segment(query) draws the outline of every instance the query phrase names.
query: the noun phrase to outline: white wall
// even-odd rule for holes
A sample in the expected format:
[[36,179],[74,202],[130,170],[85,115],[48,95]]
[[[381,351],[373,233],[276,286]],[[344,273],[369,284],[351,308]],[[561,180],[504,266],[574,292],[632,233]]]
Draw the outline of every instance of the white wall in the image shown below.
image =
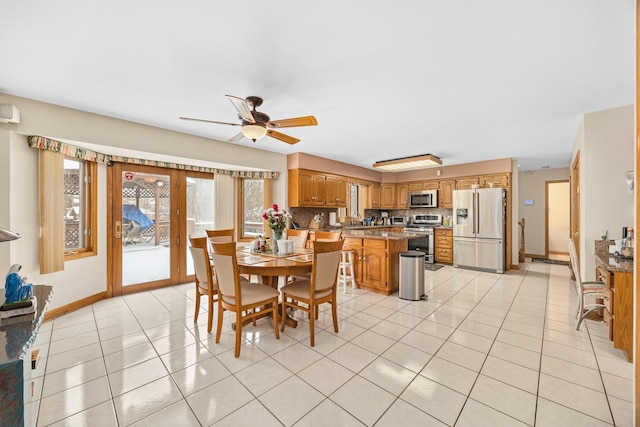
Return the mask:
[[622,226],[634,226],[634,196],[628,193],[624,172],[634,169],[634,105],[585,114],[575,142],[571,160],[572,164],[579,149],[580,152],[580,184],[581,188],[580,209],[580,252],[582,276],[585,280],[595,280],[594,240],[599,240],[602,228],[608,230],[610,239],[621,239]]
[[38,150],[29,148],[27,142],[27,135],[40,135],[59,140],[77,141],[104,146],[107,153],[109,147],[117,147],[146,152],[199,160],[280,172],[280,178],[275,184],[275,192],[278,199],[286,200],[287,161],[284,155],[160,129],[7,95],[0,93],[0,102],[16,105],[21,112],[21,124],[0,124],[0,227],[8,228],[21,234],[23,238],[16,241],[0,244],[0,268],[7,270],[12,263],[23,264],[22,272],[34,284],[53,284],[55,292],[51,307],[59,307],[107,290],[106,275],[107,266],[106,249],[106,166],[100,165],[98,172],[99,195],[98,200],[98,256],[65,262],[64,271],[43,275],[39,275]]
[[[518,219],[525,218],[525,252],[530,255],[534,255],[545,256],[545,214],[546,182],[569,179],[569,168],[558,168],[533,171],[526,171],[518,174],[519,183],[518,186],[519,191],[517,202],[517,209],[519,213]],[[531,206],[524,206],[524,200],[533,200],[534,204]]]

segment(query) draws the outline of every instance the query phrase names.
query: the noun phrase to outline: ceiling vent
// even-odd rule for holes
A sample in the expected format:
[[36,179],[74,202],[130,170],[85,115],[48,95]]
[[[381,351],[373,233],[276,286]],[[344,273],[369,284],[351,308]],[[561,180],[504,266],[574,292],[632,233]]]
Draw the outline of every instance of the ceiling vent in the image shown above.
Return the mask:
[[5,123],[20,124],[20,112],[17,107],[11,104],[0,104],[0,123]]

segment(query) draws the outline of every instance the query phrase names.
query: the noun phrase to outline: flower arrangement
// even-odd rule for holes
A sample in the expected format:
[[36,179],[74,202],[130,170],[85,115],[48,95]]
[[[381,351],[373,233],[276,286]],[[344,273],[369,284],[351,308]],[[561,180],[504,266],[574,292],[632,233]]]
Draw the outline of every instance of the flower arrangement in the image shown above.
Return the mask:
[[277,204],[273,204],[272,206],[264,211],[262,217],[268,222],[268,226],[273,230],[281,233],[287,226],[287,220],[292,218],[291,214],[287,213],[285,209],[280,209]]

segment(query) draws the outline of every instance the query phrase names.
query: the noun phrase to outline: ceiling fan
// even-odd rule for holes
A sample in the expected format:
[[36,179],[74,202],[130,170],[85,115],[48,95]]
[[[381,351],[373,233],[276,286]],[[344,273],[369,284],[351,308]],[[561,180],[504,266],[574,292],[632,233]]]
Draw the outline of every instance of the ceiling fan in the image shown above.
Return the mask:
[[186,117],[179,117],[179,119],[236,126],[241,126],[242,128],[240,133],[229,139],[230,142],[239,140],[245,136],[255,142],[266,135],[290,144],[294,144],[300,141],[299,139],[283,134],[272,129],[277,128],[308,126],[318,125],[315,116],[308,116],[277,120],[271,120],[268,115],[255,110],[264,102],[262,98],[255,96],[250,96],[245,99],[230,95],[225,95],[231,102],[238,112],[238,116],[242,123],[233,123],[194,118]]

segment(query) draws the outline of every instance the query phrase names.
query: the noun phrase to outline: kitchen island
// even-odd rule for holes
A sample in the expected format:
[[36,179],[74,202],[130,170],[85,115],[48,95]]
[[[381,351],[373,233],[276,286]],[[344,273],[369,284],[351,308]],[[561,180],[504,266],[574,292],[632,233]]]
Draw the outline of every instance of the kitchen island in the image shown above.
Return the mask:
[[[420,233],[394,231],[392,226],[381,227],[370,226],[368,227],[346,228],[341,229],[345,240],[343,250],[353,251],[355,281],[358,287],[386,295],[391,294],[398,291],[399,283],[399,254],[408,250],[408,239],[424,236]],[[331,229],[336,232],[336,227]]]

